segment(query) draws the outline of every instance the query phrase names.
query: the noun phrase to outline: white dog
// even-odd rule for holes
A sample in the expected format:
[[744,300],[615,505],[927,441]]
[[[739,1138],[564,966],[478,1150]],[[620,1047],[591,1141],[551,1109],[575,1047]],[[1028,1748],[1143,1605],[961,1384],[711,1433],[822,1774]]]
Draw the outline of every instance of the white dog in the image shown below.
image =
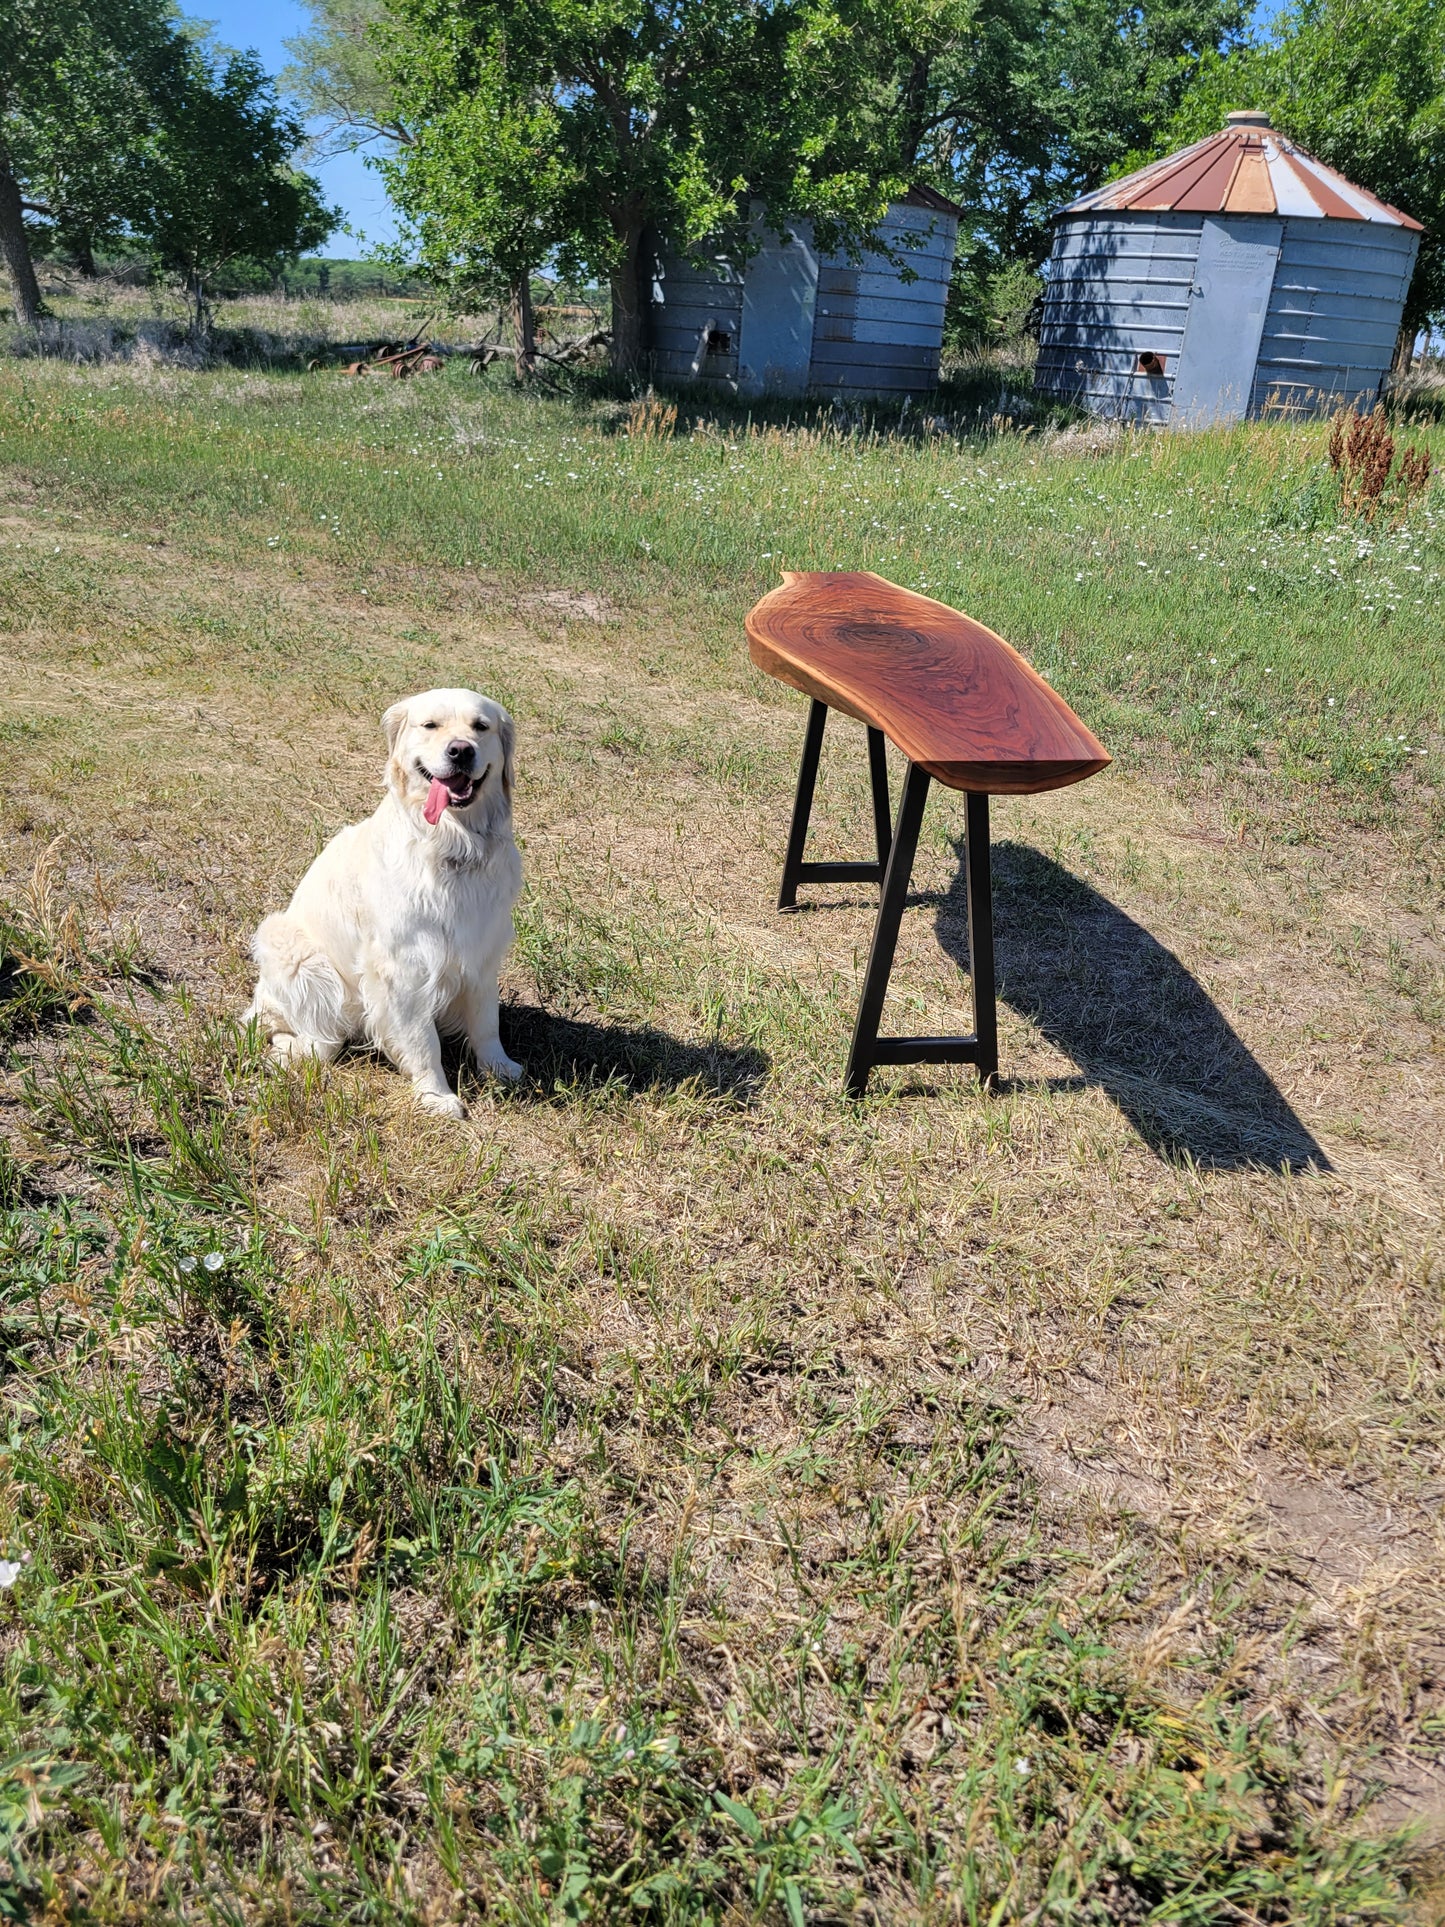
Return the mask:
[[330,1062],[352,1038],[369,1039],[412,1079],[419,1104],[436,1113],[460,1118],[464,1106],[445,1083],[438,1030],[464,1036],[480,1068],[512,1080],[522,1073],[499,1042],[498,968],[514,935],[512,912],[521,886],[521,863],[512,828],[514,723],[500,705],[469,689],[439,689],[394,704],[385,714],[387,794],[370,819],[339,831],[310,866],[285,912],[264,919],[252,942],[260,977],[246,1019],[256,1018],[282,1059],[312,1056]]

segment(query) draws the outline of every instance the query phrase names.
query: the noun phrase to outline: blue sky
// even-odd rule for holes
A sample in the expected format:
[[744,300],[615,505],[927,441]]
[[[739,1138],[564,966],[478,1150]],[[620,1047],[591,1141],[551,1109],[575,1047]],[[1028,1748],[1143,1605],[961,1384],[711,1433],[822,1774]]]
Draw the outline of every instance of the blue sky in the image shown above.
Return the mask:
[[[191,0],[181,11],[211,24],[218,38],[227,45],[255,50],[270,73],[276,74],[287,61],[284,42],[305,29],[309,19],[296,0],[208,0]],[[309,166],[322,182],[329,201],[342,207],[346,219],[365,234],[367,246],[394,239],[395,223],[380,181],[359,155],[347,155]],[[362,252],[361,246],[338,231],[322,251],[340,258]]]

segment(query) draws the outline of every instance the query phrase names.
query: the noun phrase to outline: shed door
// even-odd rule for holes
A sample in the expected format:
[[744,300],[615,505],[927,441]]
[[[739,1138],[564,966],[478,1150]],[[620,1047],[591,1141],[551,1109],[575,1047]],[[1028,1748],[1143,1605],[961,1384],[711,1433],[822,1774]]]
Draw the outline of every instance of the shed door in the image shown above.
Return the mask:
[[1172,424],[1188,426],[1240,420],[1249,408],[1261,340],[1281,242],[1282,222],[1270,216],[1217,216],[1204,219],[1173,395]]
[[810,224],[801,223],[785,242],[770,230],[764,233],[759,251],[746,263],[739,345],[738,392],[743,395],[804,393],[808,387],[818,280],[818,259],[812,243]]

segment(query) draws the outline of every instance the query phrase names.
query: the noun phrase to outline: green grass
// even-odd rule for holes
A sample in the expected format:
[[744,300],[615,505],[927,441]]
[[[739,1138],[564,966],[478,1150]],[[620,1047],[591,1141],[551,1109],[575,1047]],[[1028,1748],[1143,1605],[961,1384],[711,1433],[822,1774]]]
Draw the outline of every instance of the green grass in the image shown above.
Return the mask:
[[[831,1917],[867,1896],[899,1917],[1233,1919],[1388,1920],[1401,1897],[1399,1840],[1334,1840],[1294,1783],[1295,1753],[1214,1684],[1249,1616],[1248,1586],[1220,1571],[1206,1580],[1215,1632],[1172,1697],[1119,1639],[1137,1623],[1149,1559],[1124,1547],[1100,1568],[1040,1529],[1000,1410],[963,1395],[931,1408],[930,1440],[898,1440],[898,1393],[839,1384],[827,1356],[789,1363],[805,1390],[796,1444],[732,1448],[757,1481],[759,1529],[781,1534],[796,1590],[792,1623],[754,1629],[740,1667],[683,1508],[667,1541],[655,1539],[656,1493],[616,1461],[619,1435],[654,1441],[718,1475],[708,1432],[735,1381],[776,1371],[785,1328],[755,1315],[695,1325],[645,1377],[621,1353],[603,1375],[581,1368],[567,1306],[604,1263],[622,1292],[657,1290],[661,1253],[627,1249],[495,1175],[402,1250],[383,1317],[325,1265],[325,1243],[256,1220],[243,1147],[282,1094],[231,1039],[202,1033],[181,1049],[111,1009],[37,1107],[51,1131],[115,1185],[104,1208],[68,1202],[10,1212],[0,1229],[13,1408],[9,1477],[30,1558],[14,1598],[1,1706],[18,1809],[5,1897],[12,1913],[46,1900],[103,1920],[145,1909],[239,1917],[285,1892],[292,1918],[428,1919],[467,1891],[498,1919]],[[825,1498],[826,1534],[790,1518],[789,1489]]]
[[[553,581],[706,626],[706,646],[729,660],[742,610],[786,568],[869,567],[965,608],[1009,636],[1127,758],[1136,741],[1225,769],[1263,765],[1296,787],[1331,778],[1359,796],[1381,797],[1417,776],[1441,707],[1441,516],[1428,497],[1404,526],[1336,523],[1322,428],[1263,424],[1205,437],[1128,435],[1101,455],[1074,451],[1066,440],[1009,434],[971,439],[767,426],[739,414],[669,438],[630,439],[623,404],[526,402],[453,371],[395,392],[329,375],[291,381],[217,377],[144,398],[128,382],[12,377],[0,409],[6,458],[47,493],[57,522],[93,513],[136,525],[128,539],[198,537],[222,527],[235,564],[324,554],[363,591],[381,566],[436,568],[519,582],[544,565]],[[58,557],[24,556],[10,593],[63,610],[74,563],[63,540]],[[1413,431],[1441,457],[1441,429]]]
[[[523,397],[455,371],[416,383],[32,363],[0,367],[0,623],[10,664],[0,776],[0,1317],[6,1400],[0,1587],[0,1917],[77,1922],[968,1922],[1170,1923],[1430,1921],[1440,1902],[1427,1790],[1445,1752],[1436,1513],[1445,1394],[1438,1190],[1440,534],[1428,502],[1403,530],[1335,527],[1313,426],[1112,442],[735,415],[629,436],[629,403],[592,391]],[[770,907],[800,728],[797,702],[745,666],[740,616],[782,567],[868,566],[966,607],[1023,647],[1116,751],[1108,778],[996,810],[1006,1092],[985,1102],[963,1075],[885,1077],[862,1108],[838,1092],[870,904],[846,891],[781,924]],[[505,982],[504,1036],[529,1073],[515,1091],[465,1084],[467,1128],[417,1117],[393,1073],[367,1056],[281,1073],[240,1028],[247,935],[327,834],[372,805],[378,712],[405,688],[475,679],[515,710],[528,886]],[[941,1029],[959,1004],[957,828],[932,805],[894,995]],[[850,736],[830,729],[817,833],[840,851],[870,833]],[[1302,1138],[1331,1169],[1281,1170]]]

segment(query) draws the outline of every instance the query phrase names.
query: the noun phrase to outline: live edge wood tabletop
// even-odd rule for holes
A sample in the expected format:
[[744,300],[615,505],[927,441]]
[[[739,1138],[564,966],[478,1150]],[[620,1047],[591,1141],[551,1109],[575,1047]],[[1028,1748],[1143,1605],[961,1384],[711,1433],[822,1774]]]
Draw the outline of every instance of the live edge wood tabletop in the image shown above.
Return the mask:
[[[782,585],[758,601],[744,621],[755,665],[812,699],[779,901],[780,910],[796,909],[798,884],[823,881],[876,881],[881,888],[879,909],[845,1081],[850,1096],[861,1097],[874,1064],[971,1062],[989,1086],[998,1073],[987,797],[1039,793],[1083,780],[1109,765],[1108,752],[1063,700],[1006,641],[966,615],[869,572],[784,572]],[[888,1037],[878,1031],[925,802],[931,779],[966,793],[966,861],[974,1031],[968,1036]],[[805,862],[803,856],[827,710],[837,709],[867,726],[877,861]],[[901,751],[908,765],[895,823],[891,824],[884,737]]]

